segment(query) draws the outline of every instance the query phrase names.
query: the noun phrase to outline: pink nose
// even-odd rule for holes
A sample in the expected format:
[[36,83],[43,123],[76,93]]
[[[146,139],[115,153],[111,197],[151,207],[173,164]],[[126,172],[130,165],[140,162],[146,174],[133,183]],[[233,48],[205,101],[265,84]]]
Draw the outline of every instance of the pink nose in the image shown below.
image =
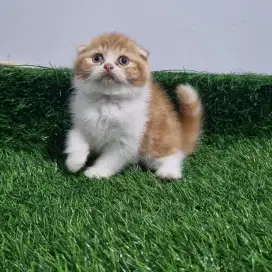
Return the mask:
[[104,69],[108,72],[114,68],[113,65],[112,65],[108,63],[104,65]]

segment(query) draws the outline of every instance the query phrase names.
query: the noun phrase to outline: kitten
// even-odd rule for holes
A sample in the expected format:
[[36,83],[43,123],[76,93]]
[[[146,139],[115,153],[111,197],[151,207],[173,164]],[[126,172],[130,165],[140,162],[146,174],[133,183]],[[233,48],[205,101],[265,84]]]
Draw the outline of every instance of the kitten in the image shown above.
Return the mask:
[[174,107],[160,86],[152,81],[151,73],[148,64],[149,53],[137,43],[123,34],[109,33],[94,38],[90,43],[79,48],[74,67],[73,85],[75,89],[71,102],[71,109],[73,125],[67,136],[65,152],[67,156],[66,165],[71,172],[77,172],[85,165],[88,155],[93,152],[100,154],[94,165],[86,169],[84,173],[88,178],[107,178],[115,174],[131,163],[143,162],[150,169],[154,170],[158,177],[164,179],[177,179],[182,177],[181,168],[182,162],[186,156],[194,151],[199,137],[201,128],[202,106],[197,92],[190,85],[179,85],[176,90],[180,107],[179,112],[175,111]]

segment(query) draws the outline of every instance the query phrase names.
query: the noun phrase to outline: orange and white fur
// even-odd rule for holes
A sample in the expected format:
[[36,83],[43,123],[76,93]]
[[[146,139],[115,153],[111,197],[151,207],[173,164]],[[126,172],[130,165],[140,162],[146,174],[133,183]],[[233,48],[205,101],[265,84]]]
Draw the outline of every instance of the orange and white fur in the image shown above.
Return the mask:
[[77,172],[85,165],[88,155],[93,152],[100,154],[94,165],[86,169],[83,173],[90,178],[107,178],[115,174],[131,163],[143,162],[149,169],[153,169],[158,177],[164,179],[177,179],[182,177],[182,162],[188,155],[194,151],[199,137],[201,128],[202,106],[197,92],[190,85],[179,85],[176,90],[180,106],[178,113],[165,93],[157,83],[153,82],[148,64],[149,53],[137,43],[126,36],[118,33],[108,33],[94,38],[90,43],[79,48],[74,67],[73,85],[75,90],[71,100],[71,110],[73,125],[67,136],[65,152],[67,156],[66,165],[70,171]]

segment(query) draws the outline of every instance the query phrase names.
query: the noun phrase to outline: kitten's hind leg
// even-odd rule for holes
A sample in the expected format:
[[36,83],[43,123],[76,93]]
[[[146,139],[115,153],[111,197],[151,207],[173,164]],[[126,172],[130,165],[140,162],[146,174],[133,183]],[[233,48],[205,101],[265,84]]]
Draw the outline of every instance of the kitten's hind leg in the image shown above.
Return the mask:
[[85,164],[86,163],[89,152],[89,145],[83,134],[77,129],[71,129],[68,134],[67,137],[66,148],[64,152],[68,155],[66,161],[66,165],[68,169],[72,172],[76,172],[80,170]]
[[156,177],[157,176],[162,179],[168,180],[173,179],[178,179],[182,178],[182,163],[185,157],[184,153],[181,151],[177,151],[177,152],[163,157],[157,158],[148,159],[146,165],[150,168],[154,170],[155,170]]

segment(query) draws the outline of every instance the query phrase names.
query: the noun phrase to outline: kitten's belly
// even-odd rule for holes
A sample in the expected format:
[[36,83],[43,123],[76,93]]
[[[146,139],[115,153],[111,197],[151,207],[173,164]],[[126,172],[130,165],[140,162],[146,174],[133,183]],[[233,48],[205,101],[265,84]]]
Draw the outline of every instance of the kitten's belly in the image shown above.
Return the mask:
[[79,120],[80,126],[89,142],[92,149],[96,151],[100,151],[106,145],[115,141],[127,141],[125,140],[131,136],[129,134],[134,130],[130,128],[132,127],[133,122],[129,116],[121,116],[114,112],[105,110],[103,113],[103,111],[97,112],[93,111],[89,111],[82,116]]
[[100,118],[92,121],[88,121],[85,131],[87,134],[88,139],[90,142],[91,146],[98,150],[108,143],[120,139],[123,133],[122,132],[122,127],[108,119],[102,117]]

